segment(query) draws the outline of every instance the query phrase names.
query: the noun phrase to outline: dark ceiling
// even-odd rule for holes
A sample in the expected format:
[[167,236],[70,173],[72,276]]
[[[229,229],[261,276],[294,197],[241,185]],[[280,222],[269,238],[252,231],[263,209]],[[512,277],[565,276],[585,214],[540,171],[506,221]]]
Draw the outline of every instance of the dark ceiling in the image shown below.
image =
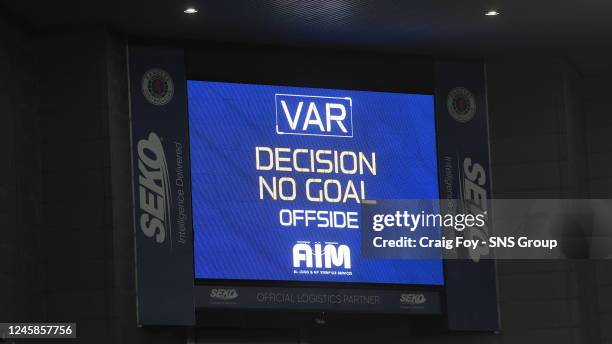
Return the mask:
[[[328,47],[461,56],[479,56],[499,54],[549,53],[571,55],[579,55],[586,51],[594,52],[612,48],[612,0],[341,0],[79,0],[0,0],[0,4],[14,17],[39,30],[78,25],[105,24],[117,31],[137,36],[179,39],[187,39]],[[197,8],[199,13],[187,16],[183,11],[188,5]],[[497,9],[502,14],[495,17],[483,16],[488,9]]]

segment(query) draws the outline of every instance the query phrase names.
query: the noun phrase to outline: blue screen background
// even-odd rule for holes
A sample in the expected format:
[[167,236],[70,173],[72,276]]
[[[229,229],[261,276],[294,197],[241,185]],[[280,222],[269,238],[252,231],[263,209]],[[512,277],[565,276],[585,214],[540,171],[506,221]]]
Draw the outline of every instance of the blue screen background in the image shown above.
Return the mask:
[[[349,179],[365,181],[367,199],[435,199],[439,198],[433,95],[406,94],[193,81],[188,81],[188,94],[194,235],[195,277],[206,279],[343,282],[436,285],[444,284],[442,260],[370,259],[361,258],[359,229],[325,229],[313,227],[284,227],[279,224],[278,213],[283,208],[296,209],[360,211],[357,203],[314,203],[305,199],[302,190],[307,178],[332,178],[344,182]],[[353,138],[337,137],[282,135],[276,133],[275,97],[277,93],[340,97],[351,97],[352,103]],[[375,150],[377,161],[377,176],[263,171],[256,170],[255,151],[256,146],[362,151],[368,155]],[[351,248],[352,275],[297,275],[293,273],[292,247],[298,241],[337,241]],[[292,202],[259,199],[258,179],[260,175],[267,177],[292,176],[297,182],[298,198]]]

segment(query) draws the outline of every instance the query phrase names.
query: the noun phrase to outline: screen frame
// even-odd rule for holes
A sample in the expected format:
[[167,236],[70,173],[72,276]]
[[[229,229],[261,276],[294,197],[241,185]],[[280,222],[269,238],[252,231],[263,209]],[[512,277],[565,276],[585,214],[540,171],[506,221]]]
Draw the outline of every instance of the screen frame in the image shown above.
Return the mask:
[[[436,105],[435,72],[436,60],[430,56],[348,50],[299,47],[284,47],[212,42],[203,45],[199,42],[186,42],[182,45],[185,55],[185,66],[186,80],[206,81],[262,85],[317,88],[394,93],[431,95]],[[388,315],[400,319],[406,317],[446,319],[447,315],[447,261],[442,259],[442,273],[444,285],[361,283],[353,282],[335,282],[211,279],[195,279],[195,264],[193,279],[196,288],[208,286],[231,287],[270,287],[328,289],[403,290],[424,291],[432,291],[439,294],[440,302],[439,314],[432,315],[414,315],[406,314]],[[434,122],[436,133],[436,154],[439,159],[438,114],[434,105]],[[292,60],[294,65],[299,65],[304,68],[293,68],[286,66],[286,60]],[[333,312],[344,314],[359,314],[363,311],[337,311]],[[287,311],[270,310],[265,307],[255,312],[263,311],[287,313]],[[309,310],[302,310],[297,307],[290,312],[313,313]],[[354,73],[355,68],[362,68],[366,65],[365,73]],[[437,160],[438,180],[440,176],[439,160]],[[234,309],[226,309],[230,313],[239,311]],[[217,313],[220,309],[206,309]],[[442,190],[438,184],[439,194]]]
[[[459,153],[480,159],[487,170],[486,190],[491,194],[490,161],[488,131],[486,96],[486,65],[483,59],[415,55],[400,51],[374,52],[375,46],[366,50],[349,50],[343,45],[316,47],[298,42],[276,46],[249,44],[239,41],[221,43],[209,41],[155,39],[133,36],[128,38],[130,63],[128,75],[133,90],[137,90],[145,68],[165,67],[181,85],[187,79],[212,81],[405,93],[434,94],[436,129],[438,134],[443,133],[444,137],[436,137],[438,157],[456,148],[453,138],[463,136]],[[139,320],[139,324],[177,324],[176,318],[168,318],[169,307],[162,314],[156,307],[161,296],[167,298],[168,291],[179,291],[192,306],[195,300],[196,326],[208,326],[212,324],[244,326],[244,316],[256,322],[255,326],[276,326],[278,321],[294,326],[296,321],[312,321],[311,315],[323,312],[343,314],[333,320],[349,321],[371,325],[373,319],[390,319],[398,326],[416,325],[415,330],[445,331],[449,330],[492,331],[499,329],[495,284],[495,260],[490,264],[477,264],[467,260],[443,260],[444,286],[421,285],[398,285],[402,292],[412,290],[437,290],[440,298],[440,310],[434,315],[397,313],[388,316],[373,309],[344,311],[332,309],[306,310],[299,307],[279,309],[273,309],[263,305],[258,309],[238,307],[209,307],[209,295],[200,292],[211,289],[194,279],[193,250],[190,255],[188,273],[172,283],[166,278],[177,270],[168,263],[150,270],[151,261],[161,253],[165,258],[168,254],[161,245],[155,252],[145,252],[144,259],[136,259],[138,301],[148,308],[139,307],[139,315],[145,314],[155,322]],[[446,100],[451,87],[466,86],[474,91],[480,106],[473,125],[456,124],[446,111]],[[135,122],[131,114],[132,134],[135,123],[142,131],[155,129],[173,133],[148,121],[152,112],[173,124],[178,112],[181,122],[187,111],[157,107],[142,111],[130,106],[132,115],[146,116],[147,120]],[[191,313],[190,306],[180,302],[174,296],[171,310],[183,314]],[[149,241],[136,235],[138,257],[143,258],[139,247]],[[174,95],[179,100],[175,105],[186,104],[186,93],[180,92]],[[373,284],[373,291],[393,288],[388,284]],[[236,286],[224,283],[232,280],[207,282],[229,288]],[[468,315],[474,312],[488,314],[477,321]],[[173,253],[168,261],[188,263]],[[318,292],[313,286],[298,282],[296,286]],[[238,282],[249,286],[262,285],[249,280]],[[240,315],[241,321],[234,321],[224,315]],[[364,287],[349,284],[338,286],[343,289]],[[143,98],[139,92],[130,92],[132,98]],[[279,282],[288,290],[293,289],[289,282]],[[426,330],[422,325],[421,320],[434,326]],[[472,275],[473,279],[464,279],[464,272]],[[375,318],[368,317],[364,314],[380,314]],[[476,305],[465,300],[480,300]],[[132,59],[141,50],[146,53]],[[356,66],[361,73],[353,73]],[[188,139],[186,129],[182,137]]]

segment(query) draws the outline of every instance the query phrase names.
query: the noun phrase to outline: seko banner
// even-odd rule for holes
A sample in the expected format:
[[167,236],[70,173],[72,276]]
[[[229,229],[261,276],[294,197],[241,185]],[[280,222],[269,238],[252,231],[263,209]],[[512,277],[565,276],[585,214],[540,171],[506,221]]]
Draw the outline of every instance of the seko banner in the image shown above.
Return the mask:
[[[440,199],[445,199],[443,213],[488,213],[487,226],[467,228],[463,235],[468,239],[488,240],[492,213],[488,201],[491,197],[491,186],[488,126],[488,119],[484,64],[477,62],[459,63],[437,63],[435,73],[435,106],[437,118],[438,161],[440,184]],[[483,331],[494,331],[499,329],[499,320],[497,304],[496,269],[494,259],[487,259],[493,254],[486,245],[476,250],[456,251],[457,256],[445,261],[446,297],[449,329],[454,330]]]
[[133,187],[138,306],[138,323],[142,325],[191,325],[195,323],[193,292],[193,259],[190,166],[189,161],[186,83],[182,50],[151,48],[133,46],[129,48],[129,72]]

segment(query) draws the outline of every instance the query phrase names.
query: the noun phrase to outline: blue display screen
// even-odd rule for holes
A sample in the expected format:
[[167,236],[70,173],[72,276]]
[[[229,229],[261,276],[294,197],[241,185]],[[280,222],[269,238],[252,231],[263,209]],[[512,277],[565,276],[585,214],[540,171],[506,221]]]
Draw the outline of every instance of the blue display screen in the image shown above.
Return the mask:
[[361,256],[359,221],[360,203],[364,199],[435,199],[439,197],[433,95],[389,93],[196,81],[188,81],[190,141],[194,235],[195,277],[199,279],[217,279],[439,285],[444,284],[442,260],[366,259]]

